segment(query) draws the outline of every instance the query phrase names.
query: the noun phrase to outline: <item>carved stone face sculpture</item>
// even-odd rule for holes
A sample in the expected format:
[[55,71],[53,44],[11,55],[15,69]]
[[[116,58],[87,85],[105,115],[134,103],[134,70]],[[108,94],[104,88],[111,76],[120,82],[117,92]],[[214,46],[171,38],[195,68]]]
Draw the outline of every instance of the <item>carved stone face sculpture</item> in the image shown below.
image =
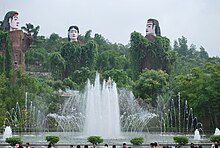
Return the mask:
[[146,30],[146,35],[150,35],[149,34],[156,36],[155,30],[155,26],[152,21],[147,21]]
[[146,31],[146,37],[147,35],[160,36],[161,34],[159,24],[159,22],[155,19],[149,19],[147,20]]
[[2,26],[4,31],[9,31],[18,30],[19,28],[18,13],[19,12],[14,11],[10,11],[5,15]]
[[11,18],[9,18],[10,31],[18,30],[19,29],[19,25],[18,14],[15,15]]
[[73,41],[77,42],[78,40],[79,32],[79,28],[76,26],[70,26],[68,30],[68,40],[72,42],[75,42]]

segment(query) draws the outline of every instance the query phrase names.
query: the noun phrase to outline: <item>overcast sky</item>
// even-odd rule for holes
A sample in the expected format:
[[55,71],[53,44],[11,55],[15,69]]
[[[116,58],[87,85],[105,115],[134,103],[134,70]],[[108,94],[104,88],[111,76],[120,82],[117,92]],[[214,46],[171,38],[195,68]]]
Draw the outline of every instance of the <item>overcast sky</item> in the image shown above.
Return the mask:
[[36,26],[40,25],[40,30],[39,34],[48,37],[51,33],[56,33],[63,37],[67,37],[67,30],[70,25],[77,25],[80,29],[80,34],[84,35],[86,31],[92,29],[92,34],[99,33],[111,42],[116,43],[128,44],[130,39],[131,32],[136,31],[145,36],[146,20],[153,17],[159,21],[162,35],[168,37],[172,44],[177,39],[183,36],[187,38],[189,47],[193,42],[199,50],[200,45],[204,47],[210,56],[220,56],[220,0],[0,0],[0,20],[3,20],[5,15],[9,11],[14,10],[19,12],[20,27],[25,25],[25,23],[31,23]]

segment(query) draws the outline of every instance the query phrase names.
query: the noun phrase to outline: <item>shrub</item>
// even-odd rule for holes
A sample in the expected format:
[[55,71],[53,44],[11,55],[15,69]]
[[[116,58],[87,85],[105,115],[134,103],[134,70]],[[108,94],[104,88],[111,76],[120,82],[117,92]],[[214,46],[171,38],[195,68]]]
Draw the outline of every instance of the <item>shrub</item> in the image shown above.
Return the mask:
[[210,141],[213,142],[218,142],[219,144],[220,140],[220,135],[211,135],[210,137]]
[[134,138],[129,141],[134,145],[140,145],[144,142],[144,138],[142,137],[137,137],[139,138]]
[[15,146],[15,144],[17,144],[21,145],[23,142],[20,137],[8,137],[10,138],[6,138],[5,142],[8,143],[9,143],[10,146]]
[[92,143],[92,144],[96,143],[97,144],[103,143],[103,139],[99,136],[91,136],[87,138],[88,142]]
[[173,139],[175,142],[181,145],[184,145],[188,143],[188,137],[184,136],[174,136]]
[[46,141],[48,142],[57,143],[59,141],[59,137],[57,136],[46,136]]

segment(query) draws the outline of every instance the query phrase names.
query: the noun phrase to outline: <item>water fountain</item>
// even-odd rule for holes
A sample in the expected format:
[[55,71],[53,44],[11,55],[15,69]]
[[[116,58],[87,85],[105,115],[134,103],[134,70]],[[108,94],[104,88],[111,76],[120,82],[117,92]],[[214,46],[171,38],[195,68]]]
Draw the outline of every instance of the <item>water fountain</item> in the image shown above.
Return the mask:
[[220,130],[217,128],[216,127],[214,135],[220,135]]
[[10,126],[6,126],[3,134],[3,140],[5,140],[7,138],[12,137],[12,130]]
[[201,140],[201,136],[198,129],[197,128],[194,132],[194,140]]
[[116,138],[121,136],[120,133],[120,119],[119,102],[116,84],[109,79],[107,83],[106,84],[104,80],[102,87],[98,76],[95,80],[95,82],[94,87],[88,80],[87,89],[87,93],[86,100],[87,102],[85,116],[84,134],[88,136],[93,135],[98,135],[102,136],[106,138]]
[[[7,112],[6,117],[6,125],[13,125],[15,128],[17,124],[23,128],[21,128],[25,133],[20,134],[17,131],[16,135],[22,135],[27,142],[33,141],[38,142],[44,141],[45,135],[57,135],[62,137],[60,143],[68,143],[74,140],[77,143],[86,143],[86,137],[94,135],[98,135],[103,137],[107,143],[116,143],[120,144],[125,141],[129,141],[131,138],[139,136],[144,137],[146,143],[154,141],[163,142],[173,142],[172,136],[177,133],[184,132],[192,132],[193,122],[194,118],[192,108],[188,109],[187,101],[184,101],[184,106],[181,108],[180,92],[178,95],[177,101],[169,96],[166,99],[162,98],[157,99],[162,101],[158,106],[161,110],[156,111],[156,114],[148,112],[147,107],[142,99],[135,99],[135,98],[132,92],[125,89],[117,89],[116,83],[111,80],[100,82],[99,74],[97,74],[94,84],[88,80],[86,87],[83,91],[66,90],[63,95],[65,102],[61,104],[58,112],[49,114],[45,117],[42,112],[35,107],[32,102],[27,100],[27,92],[26,95],[25,104],[23,109],[20,108],[18,102],[15,108]],[[154,117],[154,120],[150,124],[154,126],[156,125],[158,129],[161,128],[161,134],[149,133],[148,130],[149,123]],[[45,127],[45,125],[50,125],[49,121],[53,123],[53,131],[50,131],[49,126]],[[197,139],[200,129],[199,127],[195,134],[194,138]],[[183,119],[183,123],[179,122]],[[188,137],[192,137],[192,133]]]
[[124,89],[120,90],[117,90],[116,83],[109,79],[106,83],[105,79],[101,85],[100,80],[99,74],[97,74],[94,84],[93,84],[88,80],[86,88],[84,92],[72,91],[68,90],[68,94],[73,94],[66,101],[61,112],[54,114],[48,114],[48,118],[52,118],[51,117],[57,121],[59,127],[65,132],[81,132],[83,136],[99,135],[105,138],[110,139],[115,139],[123,136],[122,135],[121,132],[141,132],[146,129],[149,121],[157,115],[147,112],[146,108],[142,108],[134,98],[134,96],[131,92]]
[[5,113],[5,116],[4,125],[9,125],[13,130],[13,135],[19,135],[21,131],[22,132],[26,133],[35,132],[41,132],[43,127],[43,123],[45,118],[41,111],[36,108],[33,104],[32,101],[28,102],[27,98],[27,94],[26,92],[25,104],[24,106],[20,105],[17,101],[15,108],[13,108]]

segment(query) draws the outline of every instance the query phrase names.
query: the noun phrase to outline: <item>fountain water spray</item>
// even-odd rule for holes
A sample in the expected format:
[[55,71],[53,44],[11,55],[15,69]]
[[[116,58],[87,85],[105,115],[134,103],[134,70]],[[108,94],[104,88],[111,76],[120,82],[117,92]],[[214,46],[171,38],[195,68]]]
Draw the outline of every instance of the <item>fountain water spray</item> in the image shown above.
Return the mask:
[[214,135],[220,135],[220,130],[217,128],[216,127]]
[[48,114],[48,117],[56,120],[60,128],[65,132],[80,132],[85,136],[98,135],[108,139],[113,139],[121,137],[121,132],[142,132],[146,127],[149,121],[157,115],[148,112],[146,108],[140,107],[138,100],[134,98],[134,96],[132,92],[124,89],[118,90],[114,81],[110,79],[106,82],[105,79],[101,85],[100,80],[99,74],[97,74],[93,85],[88,79],[87,85],[84,91],[85,92],[81,92],[68,90],[66,94],[71,94],[69,98],[65,102],[62,111],[58,113]]
[[7,138],[12,137],[12,130],[10,126],[6,126],[6,127],[3,134],[3,140],[5,140]]
[[201,137],[198,129],[197,128],[194,132],[194,140],[201,140]]
[[120,121],[119,102],[118,95],[116,85],[113,81],[109,79],[106,84],[105,80],[101,86],[99,76],[99,74],[95,80],[95,82],[94,87],[88,80],[87,89],[87,93],[86,100],[87,100],[85,121],[84,134],[88,136],[91,135],[99,135],[108,138],[115,138],[120,137]]

